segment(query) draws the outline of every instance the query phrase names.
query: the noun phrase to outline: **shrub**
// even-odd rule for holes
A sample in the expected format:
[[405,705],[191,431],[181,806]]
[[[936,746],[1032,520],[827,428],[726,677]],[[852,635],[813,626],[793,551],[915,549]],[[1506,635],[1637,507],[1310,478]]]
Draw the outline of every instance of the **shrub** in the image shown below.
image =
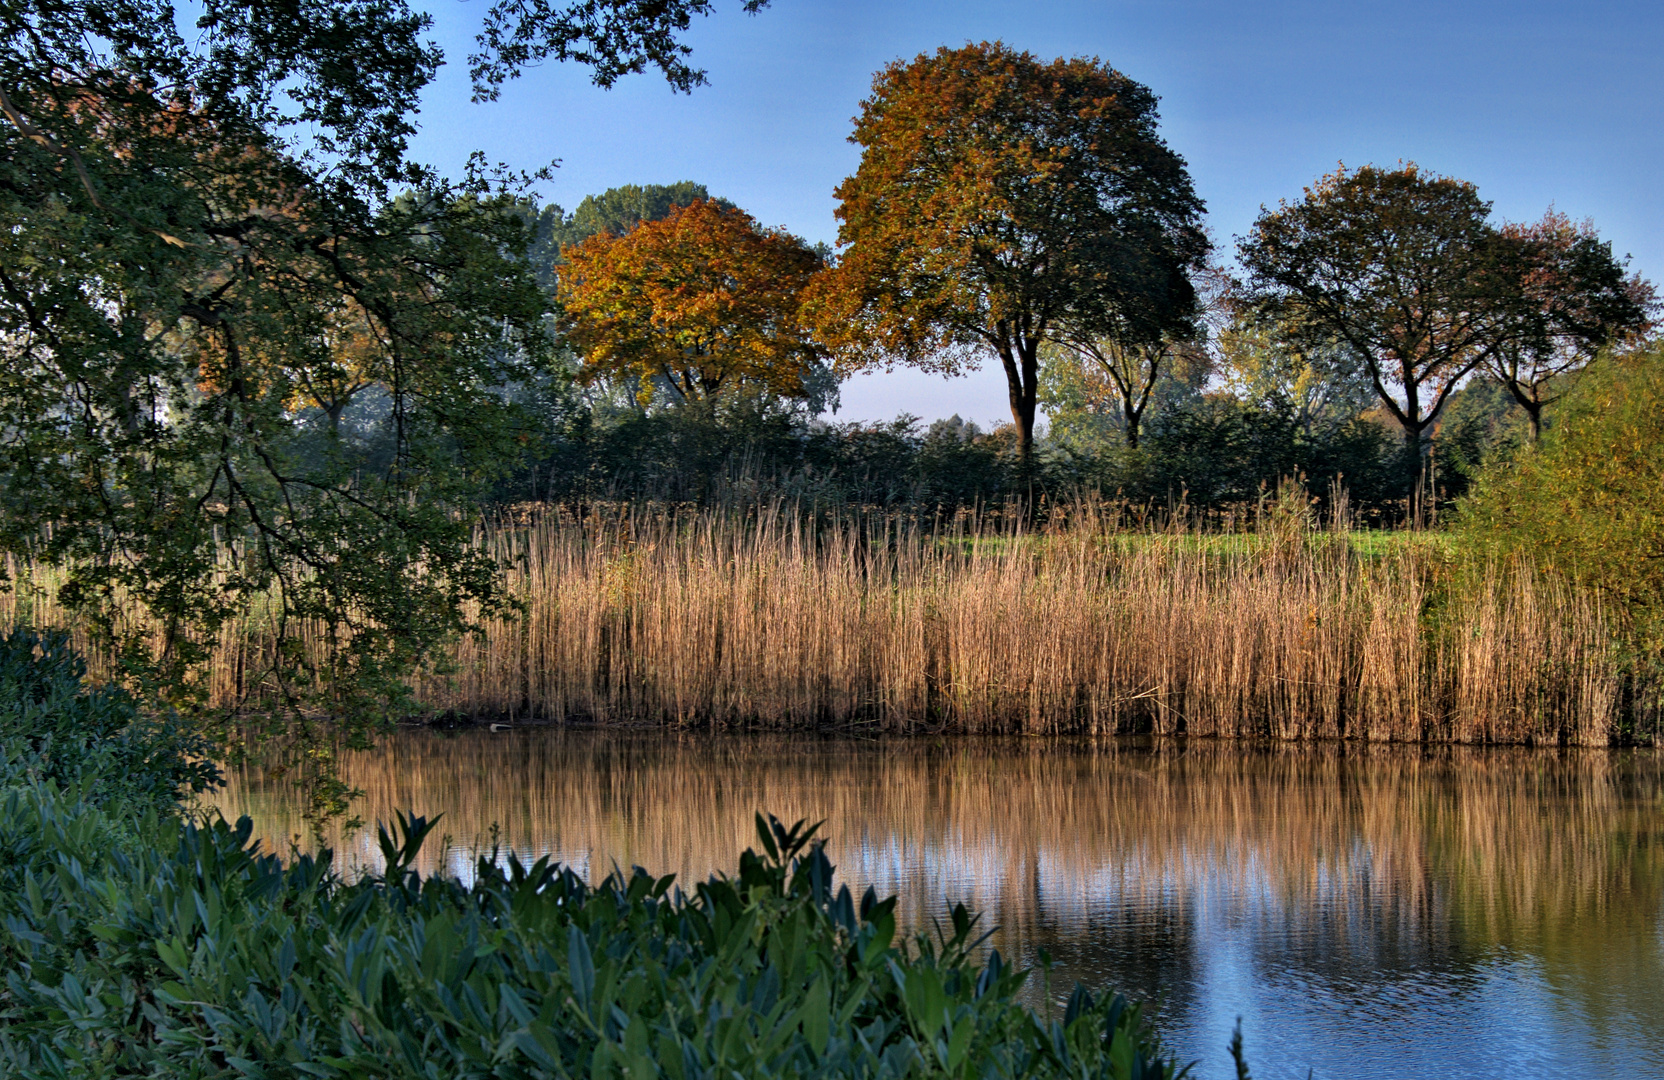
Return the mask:
[[67,635],[58,631],[38,633],[26,628],[14,628],[0,638],[0,759],[6,776],[45,781],[60,787],[85,787],[89,801],[128,808],[151,807],[170,812],[182,796],[206,790],[218,781],[218,773],[209,758],[210,747],[173,717],[147,715],[129,693],[115,686],[86,687],[86,661],[69,646]]
[[1462,522],[1467,532],[1482,544],[1503,553],[1516,553],[1596,588],[1635,617],[1637,628],[1654,648],[1664,644],[1664,434],[1664,344],[1647,351],[1611,359],[1591,367],[1561,403],[1539,449],[1524,448],[1488,469],[1463,507]]

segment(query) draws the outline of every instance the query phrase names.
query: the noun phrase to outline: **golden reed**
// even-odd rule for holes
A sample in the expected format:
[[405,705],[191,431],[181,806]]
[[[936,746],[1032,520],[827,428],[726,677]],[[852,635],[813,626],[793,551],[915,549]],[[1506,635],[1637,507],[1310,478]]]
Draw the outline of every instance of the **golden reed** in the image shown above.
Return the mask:
[[[1635,712],[1610,618],[1596,598],[1521,566],[1459,571],[1438,543],[1390,543],[1381,554],[1360,554],[1355,537],[1276,522],[1251,537],[1132,531],[1114,510],[1085,503],[1035,529],[987,518],[927,529],[895,516],[818,519],[787,505],[736,512],[613,507],[580,515],[553,509],[482,533],[524,609],[516,620],[489,621],[417,682],[425,707],[480,718],[784,729],[824,728],[1038,734],[1134,732],[1214,736],[1607,745]],[[214,701],[248,700],[247,675],[273,647],[260,621],[224,632],[209,677]],[[39,625],[67,624],[66,614],[39,598],[27,614]],[[0,596],[0,621],[13,617],[20,596]]]

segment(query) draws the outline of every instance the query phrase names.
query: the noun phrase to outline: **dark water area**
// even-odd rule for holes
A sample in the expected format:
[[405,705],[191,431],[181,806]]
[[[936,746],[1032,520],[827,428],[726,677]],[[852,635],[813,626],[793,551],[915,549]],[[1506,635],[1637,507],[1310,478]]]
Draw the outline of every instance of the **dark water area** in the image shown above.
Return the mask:
[[[1233,1075],[1224,1046],[1239,1015],[1255,1077],[1386,1078],[1558,1075],[1664,1078],[1664,756],[1655,751],[1575,751],[1117,740],[831,739],[529,729],[500,732],[399,731],[378,750],[345,758],[346,778],[366,793],[357,810],[371,822],[403,809],[444,816],[424,867],[466,875],[477,851],[496,840],[525,859],[549,855],[594,878],[617,864],[694,877],[737,865],[737,852],[754,843],[753,812],[824,821],[828,855],[851,886],[901,894],[902,920],[920,929],[958,900],[982,912],[1001,953],[1032,965],[1044,949],[1054,960],[1048,984],[1031,983],[1034,1005],[1063,1000],[1075,980],[1149,1000],[1164,1040],[1206,1080]],[[270,845],[302,832],[296,799],[284,783],[247,770],[219,800],[227,815],[250,814]],[[344,862],[374,866],[374,828],[331,837]]]

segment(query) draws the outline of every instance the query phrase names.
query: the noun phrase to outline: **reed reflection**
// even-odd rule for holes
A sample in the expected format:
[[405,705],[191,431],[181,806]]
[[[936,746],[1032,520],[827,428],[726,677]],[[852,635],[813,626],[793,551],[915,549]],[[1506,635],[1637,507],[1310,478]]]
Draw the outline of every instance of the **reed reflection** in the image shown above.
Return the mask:
[[[753,839],[753,811],[824,821],[829,855],[851,884],[903,896],[904,917],[918,928],[959,899],[984,912],[1000,951],[1032,963],[1043,949],[1055,959],[1050,989],[1061,995],[1077,980],[1160,1000],[1158,1015],[1181,1051],[1211,1061],[1240,1013],[1261,1061],[1336,1075],[1408,1075],[1402,1046],[1452,1062],[1445,1075],[1484,1075],[1581,1056],[1599,1069],[1664,1074],[1664,761],[1654,752],[1488,750],[1337,744],[1246,748],[1242,743],[962,739],[877,741],[526,729],[506,733],[403,731],[378,752],[348,757],[345,776],[365,792],[364,817],[386,820],[397,808],[444,814],[451,849],[432,848],[427,867],[464,872],[497,825],[503,845],[527,859],[548,855],[598,876],[616,863],[695,877],[730,866]],[[227,814],[250,813],[270,844],[301,830],[290,791],[252,769],[238,776],[222,802]],[[335,840],[349,861],[373,862],[373,829]]]

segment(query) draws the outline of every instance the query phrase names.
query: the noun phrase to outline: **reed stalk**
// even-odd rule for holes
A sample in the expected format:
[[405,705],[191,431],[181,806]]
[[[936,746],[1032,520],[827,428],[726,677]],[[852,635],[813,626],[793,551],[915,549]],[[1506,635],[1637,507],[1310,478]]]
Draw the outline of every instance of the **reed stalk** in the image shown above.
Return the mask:
[[[1353,535],[1283,519],[1242,537],[1130,528],[1115,509],[1092,503],[1054,512],[1044,528],[992,516],[929,524],[898,516],[814,515],[784,504],[741,512],[630,506],[545,511],[482,531],[479,541],[499,560],[523,609],[515,619],[488,620],[417,681],[418,698],[430,712],[484,719],[762,729],[848,729],[1023,734],[1151,734],[1299,739],[1596,745],[1657,733],[1660,717],[1634,707],[1659,695],[1628,692],[1618,624],[1597,597],[1519,563],[1464,567],[1438,542],[1398,542],[1368,553]],[[222,633],[209,671],[208,699],[221,706],[260,701],[259,675],[274,647],[268,622],[256,616]],[[52,602],[49,571],[18,567],[21,587],[0,598],[0,624],[25,616],[39,626],[75,626]]]

